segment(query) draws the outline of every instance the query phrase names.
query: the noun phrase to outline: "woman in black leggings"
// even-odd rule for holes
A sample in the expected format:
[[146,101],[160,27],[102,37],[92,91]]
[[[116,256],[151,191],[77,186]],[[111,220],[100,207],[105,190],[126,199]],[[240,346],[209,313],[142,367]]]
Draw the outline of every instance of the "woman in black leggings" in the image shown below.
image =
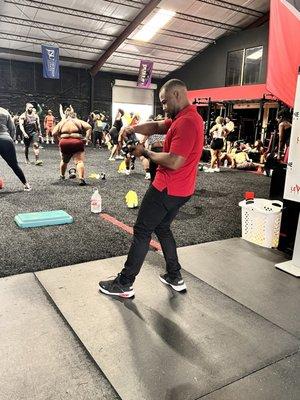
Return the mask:
[[8,111],[0,107],[0,156],[4,159],[14,172],[20,180],[24,186],[24,191],[30,191],[31,189],[30,185],[27,182],[23,172],[19,166],[17,161],[15,148],[14,143],[12,138],[15,134],[15,127],[12,119]]

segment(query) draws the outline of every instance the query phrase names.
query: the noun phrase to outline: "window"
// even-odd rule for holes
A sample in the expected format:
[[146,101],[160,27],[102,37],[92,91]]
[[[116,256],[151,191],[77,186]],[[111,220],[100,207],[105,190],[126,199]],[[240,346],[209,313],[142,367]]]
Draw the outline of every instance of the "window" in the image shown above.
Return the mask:
[[255,47],[241,50],[233,51],[228,53],[227,63],[226,78],[225,85],[228,86],[242,85],[259,83],[261,74],[263,50],[262,46]]
[[244,53],[244,50],[236,50],[238,51],[233,51],[228,53],[227,65],[226,80],[226,86],[233,86],[240,85],[241,83],[242,69]]
[[243,84],[251,84],[258,83],[260,78],[261,68],[262,62],[263,48],[261,45],[260,47],[256,47],[247,49],[245,51],[244,69],[243,80]]

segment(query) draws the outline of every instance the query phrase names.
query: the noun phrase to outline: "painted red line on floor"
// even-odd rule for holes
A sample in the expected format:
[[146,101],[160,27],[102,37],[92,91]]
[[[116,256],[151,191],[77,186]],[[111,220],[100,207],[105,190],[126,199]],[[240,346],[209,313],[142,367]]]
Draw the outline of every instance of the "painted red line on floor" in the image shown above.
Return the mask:
[[260,171],[245,171],[245,172],[254,174],[259,175],[264,175],[264,173]]
[[[101,213],[100,215],[102,219],[103,219],[109,222],[128,233],[132,235],[133,235],[133,228],[127,225],[106,213]],[[161,251],[162,249],[160,245],[157,241],[151,240],[149,245],[157,251]]]

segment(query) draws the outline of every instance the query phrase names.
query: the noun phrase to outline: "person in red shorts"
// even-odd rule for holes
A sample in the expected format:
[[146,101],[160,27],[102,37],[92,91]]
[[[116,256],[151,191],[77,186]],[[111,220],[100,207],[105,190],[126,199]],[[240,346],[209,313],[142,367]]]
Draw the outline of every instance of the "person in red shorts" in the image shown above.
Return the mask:
[[51,143],[54,144],[54,139],[52,135],[52,132],[54,127],[56,123],[56,120],[54,116],[53,115],[51,110],[48,110],[47,114],[44,119],[44,127],[46,134],[46,143],[49,144],[49,137],[51,137]]
[[189,103],[186,86],[181,80],[173,79],[166,82],[161,89],[159,94],[162,105],[169,118],[163,121],[153,121],[131,127],[124,128],[122,134],[124,138],[137,132],[143,135],[149,136],[153,134],[166,134],[162,152],[158,153],[147,150],[140,144],[132,147],[131,152],[137,157],[144,156],[158,164],[156,175],[142,201],[134,228],[133,240],[124,267],[114,280],[99,281],[100,291],[105,294],[127,298],[134,296],[133,284],[141,268],[147,253],[152,234],[154,231],[160,242],[166,263],[166,273],[159,277],[162,282],[177,291],[187,290],[181,275],[181,267],[178,260],[176,245],[170,226],[179,210],[191,197],[195,190],[198,165],[203,148],[204,138],[203,120],[194,106]]
[[85,141],[88,141],[90,137],[92,128],[88,123],[77,118],[75,112],[68,110],[70,111],[66,111],[66,118],[59,122],[53,129],[53,135],[59,139],[59,146],[61,154],[60,173],[60,179],[64,180],[67,166],[72,157],[73,157],[76,167],[76,171],[80,182],[79,186],[85,186],[86,184],[84,177],[84,157]]

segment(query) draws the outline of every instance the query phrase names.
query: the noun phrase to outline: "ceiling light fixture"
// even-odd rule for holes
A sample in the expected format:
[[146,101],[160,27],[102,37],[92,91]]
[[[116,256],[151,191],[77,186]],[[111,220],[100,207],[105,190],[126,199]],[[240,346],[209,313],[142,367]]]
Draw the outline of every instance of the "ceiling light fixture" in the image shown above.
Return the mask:
[[133,39],[143,41],[149,41],[159,30],[160,29],[169,22],[176,13],[174,11],[162,9],[159,9],[159,11],[140,29],[138,33],[133,36]]

